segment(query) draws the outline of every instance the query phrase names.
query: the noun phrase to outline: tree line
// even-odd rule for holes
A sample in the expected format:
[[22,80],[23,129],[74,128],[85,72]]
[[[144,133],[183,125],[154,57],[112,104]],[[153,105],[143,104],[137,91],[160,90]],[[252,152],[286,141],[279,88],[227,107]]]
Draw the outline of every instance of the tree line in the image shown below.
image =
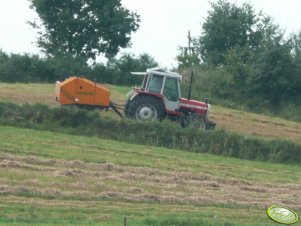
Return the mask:
[[109,59],[106,63],[95,63],[90,65],[86,63],[85,59],[79,57],[75,58],[57,57],[51,57],[45,58],[37,55],[23,54],[8,54],[0,50],[0,81],[5,82],[12,82],[10,83],[21,82],[29,83],[31,82],[50,83],[64,80],[70,76],[83,76],[94,81],[101,83],[106,83],[124,85],[137,85],[141,83],[141,77],[132,75],[130,72],[137,71],[144,71],[148,68],[157,66],[157,62],[149,54],[143,53],[138,56],[129,53]]

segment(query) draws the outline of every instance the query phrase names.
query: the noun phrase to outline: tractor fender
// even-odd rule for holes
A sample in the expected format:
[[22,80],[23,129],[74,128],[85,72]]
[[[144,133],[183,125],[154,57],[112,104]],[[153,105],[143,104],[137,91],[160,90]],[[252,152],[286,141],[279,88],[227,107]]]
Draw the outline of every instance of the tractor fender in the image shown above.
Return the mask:
[[156,98],[160,101],[164,108],[165,112],[167,112],[167,109],[165,107],[163,97],[161,94],[157,93],[152,93],[139,88],[135,88],[127,94],[128,98],[128,100],[126,102],[128,103],[135,99],[135,98],[139,96],[139,97],[142,96],[150,96]]
[[159,94],[155,93],[143,92],[137,92],[137,93],[133,95],[130,99],[130,101],[134,100],[136,98],[144,96],[149,96],[154,98],[158,100],[162,105],[165,111],[166,114],[167,110],[164,103],[163,96]]

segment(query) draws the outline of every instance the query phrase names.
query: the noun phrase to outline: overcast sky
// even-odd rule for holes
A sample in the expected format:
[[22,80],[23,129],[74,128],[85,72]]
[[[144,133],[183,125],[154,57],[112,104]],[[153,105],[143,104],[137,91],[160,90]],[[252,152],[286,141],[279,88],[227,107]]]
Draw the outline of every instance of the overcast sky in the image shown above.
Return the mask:
[[[201,24],[207,16],[207,12],[210,8],[209,0],[122,0],[123,5],[132,11],[136,11],[141,17],[140,29],[132,35],[132,47],[126,51],[138,55],[145,52],[152,56],[163,66],[171,67],[176,65],[175,58],[178,52],[177,47],[187,45],[187,34],[190,29],[192,36],[199,36],[201,32]],[[0,48],[6,52],[11,53],[37,53],[39,52],[34,43],[38,34],[27,24],[27,21],[32,21],[36,16],[35,12],[30,9],[28,0],[6,0],[1,2],[0,13]],[[274,18],[274,22],[278,24],[288,34],[293,32],[296,33],[301,30],[301,0],[249,0],[248,2],[252,4],[257,11],[261,10]],[[235,2],[239,5],[247,1],[243,0],[230,1]]]

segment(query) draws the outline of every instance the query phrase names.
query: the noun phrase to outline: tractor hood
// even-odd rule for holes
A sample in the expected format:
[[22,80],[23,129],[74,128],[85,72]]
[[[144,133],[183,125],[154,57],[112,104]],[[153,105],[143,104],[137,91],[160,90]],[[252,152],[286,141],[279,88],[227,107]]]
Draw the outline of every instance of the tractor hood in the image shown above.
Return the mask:
[[195,100],[191,100],[184,98],[180,98],[180,102],[179,105],[180,109],[187,110],[193,110],[198,113],[201,114],[206,114],[208,110],[210,107],[210,105],[204,102],[197,101]]

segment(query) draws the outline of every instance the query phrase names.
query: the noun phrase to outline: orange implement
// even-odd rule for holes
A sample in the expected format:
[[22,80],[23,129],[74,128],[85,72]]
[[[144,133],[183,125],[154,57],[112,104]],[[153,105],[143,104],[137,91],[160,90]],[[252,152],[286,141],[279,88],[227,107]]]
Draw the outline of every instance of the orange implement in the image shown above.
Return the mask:
[[81,105],[91,106],[98,107],[103,107],[107,108],[110,104],[110,90],[106,87],[97,83],[95,83],[87,79],[79,77],[70,77],[64,81],[56,83],[56,99],[60,104],[65,105],[74,105],[72,104]]

